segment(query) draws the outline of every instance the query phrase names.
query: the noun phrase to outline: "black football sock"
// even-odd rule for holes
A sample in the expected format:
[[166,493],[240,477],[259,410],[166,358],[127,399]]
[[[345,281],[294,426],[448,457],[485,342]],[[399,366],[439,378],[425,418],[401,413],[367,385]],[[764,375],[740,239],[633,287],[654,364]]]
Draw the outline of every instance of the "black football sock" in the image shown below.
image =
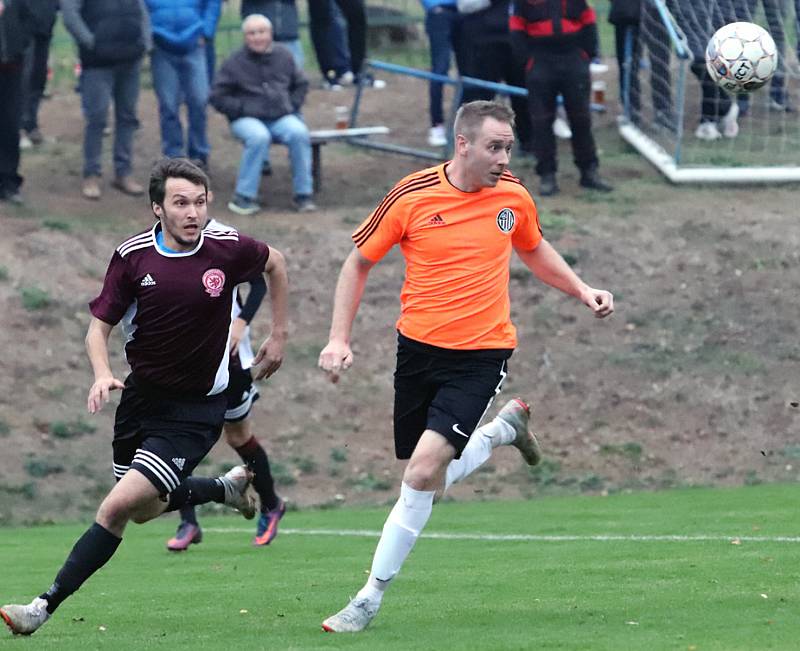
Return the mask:
[[187,506],[193,506],[210,502],[224,503],[225,493],[224,486],[219,479],[199,477],[189,477],[170,493],[168,499],[167,512],[181,509]]
[[186,522],[197,526],[198,524],[196,517],[196,511],[194,505],[187,505],[180,508],[180,512],[181,522]]
[[62,602],[80,588],[83,583],[112,557],[122,540],[95,522],[76,542],[67,559],[57,575],[53,584],[47,592],[40,596],[48,602],[47,611],[52,614]]
[[260,499],[262,512],[268,510],[272,510],[278,507],[279,499],[275,492],[273,478],[271,474],[267,453],[258,441],[254,435],[240,447],[235,448],[241,459],[254,474],[252,485]]

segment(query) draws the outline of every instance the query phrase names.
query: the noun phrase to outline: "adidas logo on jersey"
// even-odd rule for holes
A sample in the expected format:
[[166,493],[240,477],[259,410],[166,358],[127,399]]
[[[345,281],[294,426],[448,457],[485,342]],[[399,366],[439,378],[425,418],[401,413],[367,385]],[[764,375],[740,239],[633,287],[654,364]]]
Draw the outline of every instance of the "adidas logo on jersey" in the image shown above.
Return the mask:
[[185,458],[172,458],[172,460],[173,464],[181,470],[183,470],[185,463]]
[[446,225],[445,221],[441,215],[437,214],[429,219],[428,225],[437,226]]
[[140,286],[145,287],[151,286],[155,286],[156,282],[149,273],[140,281]]

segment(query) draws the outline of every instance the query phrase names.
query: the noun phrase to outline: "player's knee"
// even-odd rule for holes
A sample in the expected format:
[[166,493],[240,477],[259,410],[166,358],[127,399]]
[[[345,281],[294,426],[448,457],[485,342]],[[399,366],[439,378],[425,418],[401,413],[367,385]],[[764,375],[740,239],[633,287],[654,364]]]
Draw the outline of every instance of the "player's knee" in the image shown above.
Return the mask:
[[224,431],[225,440],[232,448],[238,448],[247,443],[251,436],[244,420],[238,422],[229,422],[225,424]]
[[406,467],[403,478],[403,482],[416,490],[428,491],[437,489],[441,482],[442,469],[437,460],[424,456],[411,459]]
[[97,512],[96,521],[102,526],[109,530],[116,530],[124,527],[132,518],[132,512],[131,505],[126,502],[112,495],[108,495],[102,502]]

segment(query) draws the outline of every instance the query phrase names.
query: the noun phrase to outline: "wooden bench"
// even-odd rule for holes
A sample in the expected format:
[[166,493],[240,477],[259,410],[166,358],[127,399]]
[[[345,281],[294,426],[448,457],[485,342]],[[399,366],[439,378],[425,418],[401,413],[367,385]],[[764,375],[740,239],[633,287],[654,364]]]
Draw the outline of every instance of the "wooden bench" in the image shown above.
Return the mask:
[[375,135],[385,135],[390,133],[389,128],[384,126],[374,126],[372,127],[359,127],[340,129],[331,129],[315,130],[310,132],[310,138],[312,150],[312,173],[315,191],[319,191],[322,185],[322,173],[321,146],[331,141],[343,140],[346,141],[355,138],[360,138]]

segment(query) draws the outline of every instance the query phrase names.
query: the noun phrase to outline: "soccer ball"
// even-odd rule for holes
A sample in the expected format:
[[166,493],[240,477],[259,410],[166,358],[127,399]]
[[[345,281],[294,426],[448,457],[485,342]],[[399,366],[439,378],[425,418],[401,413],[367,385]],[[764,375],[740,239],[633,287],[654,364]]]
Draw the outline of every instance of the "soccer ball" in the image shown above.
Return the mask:
[[773,39],[767,31],[758,25],[746,22],[735,22],[723,26],[711,37],[706,50],[706,66],[711,77],[721,88],[732,93],[748,93],[764,86],[770,79],[776,70],[778,62],[777,49]]

